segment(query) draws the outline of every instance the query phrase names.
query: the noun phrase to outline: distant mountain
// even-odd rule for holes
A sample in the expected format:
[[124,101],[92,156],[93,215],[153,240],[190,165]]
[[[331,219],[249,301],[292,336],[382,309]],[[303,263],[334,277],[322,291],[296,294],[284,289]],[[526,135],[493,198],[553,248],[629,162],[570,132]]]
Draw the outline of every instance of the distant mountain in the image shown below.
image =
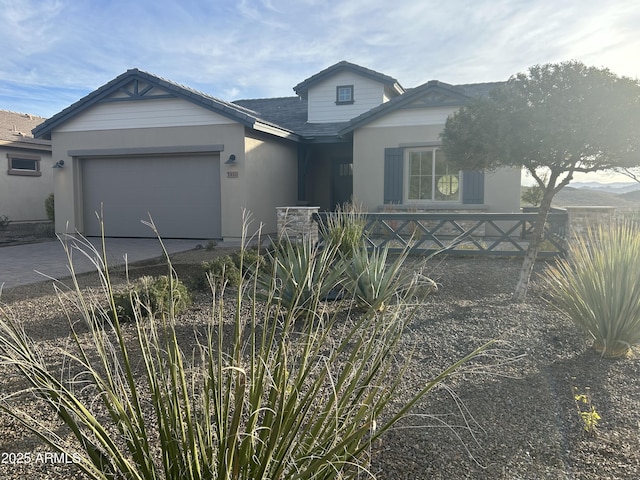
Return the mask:
[[576,188],[572,186],[567,186],[555,195],[553,202],[553,206],[559,207],[572,206],[613,206],[625,209],[640,209],[640,190],[628,193],[618,194],[591,188]]
[[591,181],[593,182],[574,182],[570,183],[570,187],[578,189],[584,189],[593,190],[601,192],[607,192],[615,194],[622,194],[635,191],[640,190],[640,183],[634,181],[626,182],[601,183]]
[[640,189],[634,191],[628,192],[620,195],[622,198],[628,201],[636,202],[640,203]]

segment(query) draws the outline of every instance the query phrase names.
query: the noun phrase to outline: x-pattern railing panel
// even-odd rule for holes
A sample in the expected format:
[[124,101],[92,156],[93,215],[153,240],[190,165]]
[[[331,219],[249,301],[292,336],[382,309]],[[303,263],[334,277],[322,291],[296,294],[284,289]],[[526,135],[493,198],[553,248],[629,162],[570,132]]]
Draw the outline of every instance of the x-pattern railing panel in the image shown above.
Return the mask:
[[[387,246],[392,252],[408,248],[413,252],[423,252],[428,253],[444,249],[460,253],[480,255],[525,255],[536,218],[536,213],[506,214],[474,213],[446,213],[382,212],[384,213],[367,213],[365,229],[368,245],[373,248]],[[564,211],[550,213],[545,229],[545,246],[552,246],[540,252],[542,256],[563,255],[567,249],[565,236],[567,215]],[[326,214],[318,214],[317,221],[325,222]]]

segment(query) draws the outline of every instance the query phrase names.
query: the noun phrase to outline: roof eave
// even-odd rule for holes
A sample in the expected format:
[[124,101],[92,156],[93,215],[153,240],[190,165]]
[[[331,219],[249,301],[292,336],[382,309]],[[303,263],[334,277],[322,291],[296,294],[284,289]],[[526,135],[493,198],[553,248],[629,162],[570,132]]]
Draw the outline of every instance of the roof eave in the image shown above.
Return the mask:
[[[352,71],[362,76],[372,79],[390,87],[400,93],[405,92],[396,79],[384,74],[345,61],[341,61],[308,78],[292,88],[296,94],[304,98],[311,87],[316,84],[332,76],[341,70],[347,70]],[[400,90],[396,90],[398,86]]]
[[291,131],[277,126],[272,124],[257,121],[250,127],[257,131],[297,142],[299,142],[303,139],[299,135]]
[[0,140],[0,145],[7,148],[15,148],[23,150],[29,149],[30,150],[47,151],[51,151],[51,143],[49,142],[44,143],[43,141],[35,142],[20,141],[10,140]]
[[359,128],[394,111],[399,109],[426,94],[427,91],[435,89],[441,89],[449,91],[459,98],[459,102],[450,101],[436,106],[461,106],[467,101],[472,98],[455,88],[455,86],[434,80],[436,81],[430,81],[403,94],[358,116],[350,121],[349,125],[339,131],[338,135],[342,136],[347,135]]

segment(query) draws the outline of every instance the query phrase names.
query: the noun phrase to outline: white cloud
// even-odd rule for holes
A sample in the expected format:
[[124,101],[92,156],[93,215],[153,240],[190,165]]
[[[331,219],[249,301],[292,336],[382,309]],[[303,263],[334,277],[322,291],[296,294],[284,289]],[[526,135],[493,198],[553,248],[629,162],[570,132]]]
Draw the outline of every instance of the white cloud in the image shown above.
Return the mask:
[[[134,66],[226,99],[293,95],[292,86],[339,60],[348,60],[397,78],[404,87],[412,87],[433,79],[456,83],[504,80],[534,64],[576,59],[592,65],[609,67],[615,73],[640,77],[640,37],[636,34],[640,13],[635,0],[598,1],[588,0],[451,0],[447,2],[404,0],[354,0],[338,3],[327,0],[240,0],[161,2],[151,0],[98,2],[15,0],[0,0],[0,40],[4,46],[0,62],[0,87],[17,89],[16,84],[89,92]],[[50,101],[49,115],[67,106],[67,98]],[[29,109],[28,96],[17,95],[12,104]],[[33,105],[42,108],[45,90],[37,89]],[[11,104],[11,96],[0,99]]]

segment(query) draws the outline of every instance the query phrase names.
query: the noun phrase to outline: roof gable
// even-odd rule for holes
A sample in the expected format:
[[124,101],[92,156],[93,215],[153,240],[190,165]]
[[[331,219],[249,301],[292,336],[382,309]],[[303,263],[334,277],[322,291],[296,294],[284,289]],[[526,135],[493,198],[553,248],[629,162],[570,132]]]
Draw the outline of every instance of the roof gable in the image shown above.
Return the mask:
[[484,95],[493,88],[501,84],[501,82],[490,84],[470,84],[457,86],[434,80],[407,91],[406,93],[376,107],[351,120],[348,125],[339,132],[340,135],[348,134],[361,127],[392,112],[402,109],[431,108],[461,106],[475,96]]
[[100,103],[152,100],[162,98],[181,98],[222,115],[249,127],[255,127],[259,114],[241,106],[227,102],[146,72],[136,69],[130,69],[47,120],[33,130],[34,137],[49,138],[53,129],[94,105]]
[[348,71],[373,80],[383,84],[398,95],[405,93],[403,88],[396,79],[370,69],[345,61],[341,61],[331,66],[312,76],[295,86],[293,89],[297,95],[306,98],[307,93],[310,88],[342,71]]

